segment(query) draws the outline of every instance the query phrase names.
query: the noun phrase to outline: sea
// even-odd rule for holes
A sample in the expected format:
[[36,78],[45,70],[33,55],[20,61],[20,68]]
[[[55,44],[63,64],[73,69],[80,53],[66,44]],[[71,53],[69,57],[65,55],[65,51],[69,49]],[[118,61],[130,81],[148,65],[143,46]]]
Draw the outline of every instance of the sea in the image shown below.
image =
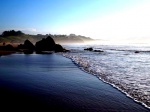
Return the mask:
[[[108,83],[119,90],[125,94],[129,97],[133,99],[137,102],[138,102],[142,103],[145,107],[150,108],[150,56],[150,46],[146,45],[95,45],[70,45],[65,47],[70,49],[70,52],[67,53],[63,53],[63,57],[64,56],[71,59],[80,69],[91,74],[95,76],[106,83]],[[85,50],[83,49],[90,48],[90,47],[94,49],[91,51]],[[96,50],[97,50],[97,52],[93,51]]]

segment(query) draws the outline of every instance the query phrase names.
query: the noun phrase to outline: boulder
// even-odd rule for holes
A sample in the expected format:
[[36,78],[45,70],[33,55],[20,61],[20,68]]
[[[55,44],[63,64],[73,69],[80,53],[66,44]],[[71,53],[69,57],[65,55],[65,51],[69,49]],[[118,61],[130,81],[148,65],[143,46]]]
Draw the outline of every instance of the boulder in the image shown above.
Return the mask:
[[35,50],[35,46],[28,40],[25,40],[24,45],[23,45],[25,49],[27,49],[31,51],[31,50]]
[[105,51],[99,50],[94,50],[94,52],[103,52]]
[[35,47],[36,47],[36,51],[53,51],[55,46],[55,43],[53,39],[49,36],[45,39],[44,37],[41,41],[36,42]]
[[83,50],[93,51],[93,48],[91,47],[90,48],[86,48]]
[[139,53],[139,51],[135,51],[134,53]]
[[35,47],[29,40],[25,40],[24,43],[24,44],[17,45],[19,46],[17,47],[19,51],[22,51],[26,54],[31,54],[35,51]]
[[57,52],[64,52],[64,48],[60,45],[59,44],[55,44],[54,51]]
[[10,51],[12,51],[16,49],[11,45],[9,44],[5,46],[4,49]]
[[22,49],[31,50],[35,50],[35,46],[28,40],[26,40],[25,39],[24,44],[22,44],[18,45],[18,49]]

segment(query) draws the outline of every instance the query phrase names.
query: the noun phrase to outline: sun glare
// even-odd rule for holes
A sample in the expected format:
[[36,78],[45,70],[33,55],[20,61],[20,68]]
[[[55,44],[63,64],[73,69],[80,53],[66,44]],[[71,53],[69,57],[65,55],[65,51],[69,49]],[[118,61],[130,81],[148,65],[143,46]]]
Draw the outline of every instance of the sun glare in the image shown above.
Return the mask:
[[[131,7],[127,8],[122,11],[118,11],[117,13],[110,14],[106,16],[93,19],[90,21],[86,21],[82,23],[75,24],[73,25],[67,26],[60,31],[68,33],[71,32],[76,34],[87,35],[90,37],[95,38],[107,40],[112,41],[126,40],[126,42],[135,40],[136,39],[140,38],[139,41],[140,42],[146,40],[146,42],[150,40],[150,12],[150,2],[147,3],[139,4],[132,8]],[[138,42],[138,40],[135,41]]]

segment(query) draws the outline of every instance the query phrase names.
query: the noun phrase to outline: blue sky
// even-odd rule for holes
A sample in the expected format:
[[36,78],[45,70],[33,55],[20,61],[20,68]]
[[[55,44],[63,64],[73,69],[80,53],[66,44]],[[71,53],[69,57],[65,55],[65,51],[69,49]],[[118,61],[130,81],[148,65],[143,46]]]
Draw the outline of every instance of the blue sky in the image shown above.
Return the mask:
[[[88,36],[93,38],[106,39],[122,38],[126,37],[126,38],[142,36],[145,37],[149,37],[150,35],[148,32],[150,26],[149,17],[150,19],[150,14],[147,14],[150,12],[150,8],[148,8],[150,5],[150,0],[0,0],[0,31],[15,29],[16,30],[21,30],[26,33],[35,34],[40,33],[47,34],[45,33],[60,34],[66,34],[75,33],[75,34]],[[136,33],[142,30],[141,34]]]

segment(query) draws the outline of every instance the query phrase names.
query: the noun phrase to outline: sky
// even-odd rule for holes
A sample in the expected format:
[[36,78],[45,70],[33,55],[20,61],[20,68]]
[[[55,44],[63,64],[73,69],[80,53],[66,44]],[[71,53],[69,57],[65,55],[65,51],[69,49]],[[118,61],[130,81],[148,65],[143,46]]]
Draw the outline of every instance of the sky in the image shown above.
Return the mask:
[[137,39],[141,41],[145,39],[145,40],[150,38],[150,0],[0,0],[0,32],[7,30],[20,30],[26,33],[31,34],[68,34],[74,33],[73,34],[81,35],[89,37],[96,39],[113,40],[118,40],[125,39],[129,40],[133,38],[133,39]]

